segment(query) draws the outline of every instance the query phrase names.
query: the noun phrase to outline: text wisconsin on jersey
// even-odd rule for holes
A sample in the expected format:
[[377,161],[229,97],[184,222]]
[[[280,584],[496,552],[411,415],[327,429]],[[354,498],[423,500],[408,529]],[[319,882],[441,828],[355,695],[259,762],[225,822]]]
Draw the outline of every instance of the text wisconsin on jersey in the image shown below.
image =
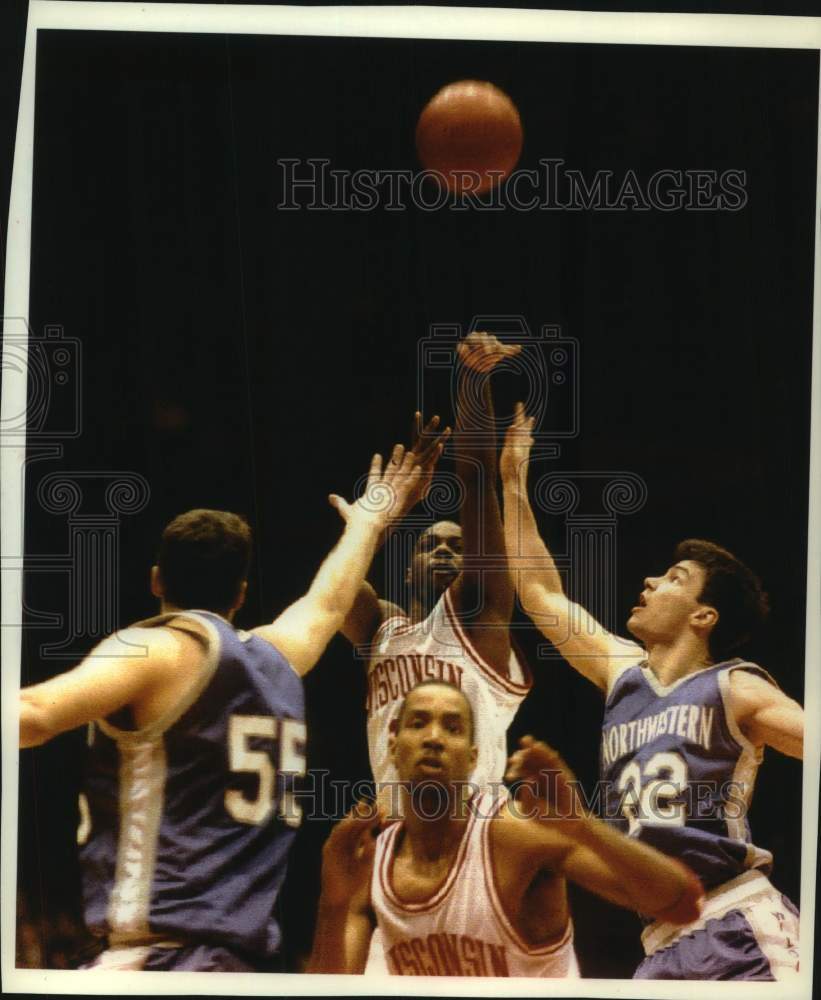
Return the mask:
[[374,709],[385,706],[389,701],[395,701],[405,697],[409,691],[423,680],[439,680],[447,682],[461,689],[462,667],[429,654],[408,653],[378,661],[369,672],[366,707],[369,714]]

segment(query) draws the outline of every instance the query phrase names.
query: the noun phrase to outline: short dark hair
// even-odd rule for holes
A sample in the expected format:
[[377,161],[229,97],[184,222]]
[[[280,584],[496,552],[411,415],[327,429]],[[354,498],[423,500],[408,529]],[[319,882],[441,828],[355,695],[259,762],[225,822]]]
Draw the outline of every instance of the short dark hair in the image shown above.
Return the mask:
[[698,598],[699,602],[714,607],[720,618],[709,635],[708,642],[711,657],[716,661],[725,659],[750,639],[769,614],[769,602],[760,580],[749,568],[730,552],[714,543],[703,539],[687,539],[678,544],[674,553],[674,561],[692,560],[704,567],[706,575],[704,584]]
[[246,521],[235,513],[204,509],[194,509],[175,517],[163,531],[157,557],[165,598],[171,603],[183,608],[198,608],[224,613],[232,607],[248,574],[251,552],[251,530]]
[[433,686],[445,687],[457,692],[463,699],[467,707],[470,730],[470,739],[473,740],[475,736],[475,726],[473,708],[469,699],[463,690],[456,685],[448,681],[440,680],[433,678],[428,678],[418,683],[407,692],[400,705],[399,710],[395,718],[395,724],[397,733],[401,726],[406,706],[407,698],[412,692],[422,687]]

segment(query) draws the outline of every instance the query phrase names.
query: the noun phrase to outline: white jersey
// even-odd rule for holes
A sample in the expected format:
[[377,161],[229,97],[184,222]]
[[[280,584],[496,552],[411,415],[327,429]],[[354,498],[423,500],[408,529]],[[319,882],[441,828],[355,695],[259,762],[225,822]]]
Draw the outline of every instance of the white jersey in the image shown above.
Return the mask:
[[546,947],[531,947],[522,939],[504,912],[495,884],[489,844],[490,819],[507,799],[505,795],[495,797],[487,791],[474,799],[465,831],[445,881],[428,899],[411,903],[400,900],[392,885],[392,864],[403,823],[394,823],[377,838],[371,887],[371,902],[381,934],[389,972],[397,975],[522,976],[533,977],[580,978],[573,943],[573,932],[570,920],[561,940]]
[[368,667],[367,732],[370,761],[374,779],[379,784],[396,781],[398,776],[387,752],[390,728],[407,693],[422,680],[448,681],[464,692],[473,708],[477,763],[470,780],[482,788],[489,782],[501,782],[506,768],[507,754],[506,733],[521,702],[532,686],[532,676],[520,664],[512,649],[508,665],[509,677],[502,676],[480,656],[457,619],[448,589],[425,620],[413,624],[406,615],[395,615],[385,620],[374,635]]

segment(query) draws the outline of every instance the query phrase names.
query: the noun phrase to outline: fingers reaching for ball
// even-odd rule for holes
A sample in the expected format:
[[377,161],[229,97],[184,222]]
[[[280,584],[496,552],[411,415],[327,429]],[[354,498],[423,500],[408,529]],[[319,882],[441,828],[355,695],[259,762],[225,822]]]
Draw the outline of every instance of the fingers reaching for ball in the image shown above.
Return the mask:
[[458,344],[457,353],[460,361],[465,368],[486,374],[507,358],[515,357],[522,351],[522,344],[506,344],[499,340],[495,335],[480,331],[473,331]]

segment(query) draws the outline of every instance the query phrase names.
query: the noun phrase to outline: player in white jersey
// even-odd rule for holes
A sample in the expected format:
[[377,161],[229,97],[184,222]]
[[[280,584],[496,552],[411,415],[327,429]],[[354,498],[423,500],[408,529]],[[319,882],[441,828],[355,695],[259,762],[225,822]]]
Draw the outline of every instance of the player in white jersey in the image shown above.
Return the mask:
[[618,833],[584,812],[572,777],[555,751],[527,736],[511,759],[507,777],[519,785],[516,800],[476,791],[468,779],[477,757],[470,703],[462,691],[446,683],[429,680],[414,688],[403,702],[396,735],[391,738],[391,755],[402,783],[403,819],[390,825],[373,841],[382,818],[379,811],[355,812],[338,824],[325,846],[319,916],[309,972],[362,973],[375,927],[381,930],[390,973],[401,975],[429,975],[578,977],[565,880],[570,879],[616,903],[659,916],[675,924],[697,918],[702,892],[699,882],[683,864]]
[[[530,688],[530,674],[525,674],[512,650],[509,656],[507,676],[496,670],[483,657],[459,621],[452,587],[448,587],[426,618],[416,621],[405,615],[393,615],[378,629],[372,645],[368,671],[367,724],[370,755],[376,780],[381,783],[396,782],[397,776],[389,754],[389,737],[402,702],[409,691],[423,680],[444,680],[462,690],[471,702],[476,722],[478,755],[476,765],[469,779],[479,788],[502,781],[507,758],[507,730],[522,700]],[[442,552],[445,548],[457,545],[460,534],[458,525],[441,522],[427,531],[421,540],[415,562],[426,559],[426,552]]]
[[[388,751],[389,736],[404,695],[422,678],[449,679],[468,694],[477,725],[478,762],[471,779],[479,786],[503,779],[506,754],[506,732],[532,681],[512,653],[509,630],[514,594],[504,555],[504,537],[496,488],[497,470],[496,444],[487,429],[493,426],[493,406],[488,377],[495,366],[522,348],[504,344],[488,333],[473,332],[458,345],[457,393],[454,444],[457,475],[462,485],[461,525],[444,520],[429,527],[419,538],[406,577],[409,593],[408,611],[379,598],[372,586],[365,581],[341,631],[356,647],[368,649],[367,735],[372,774],[385,802],[394,808],[396,775]],[[429,474],[405,510],[424,495],[438,453],[419,451],[426,439],[418,422],[415,449]],[[374,938],[368,973],[384,972],[379,933]],[[425,430],[431,435],[439,418],[435,418]]]
[[478,786],[503,779],[506,757],[506,732],[532,681],[511,650],[509,629],[514,593],[504,554],[504,539],[496,487],[497,473],[496,446],[492,436],[493,408],[488,376],[495,366],[521,350],[485,333],[471,333],[458,346],[458,373],[454,445],[457,475],[462,486],[461,525],[446,521],[434,524],[420,535],[406,578],[409,589],[408,612],[378,597],[371,585],[364,583],[341,631],[356,647],[369,649],[367,712],[368,745],[373,777],[379,786],[397,780],[388,751],[389,736],[399,708],[408,691],[423,679],[447,680],[466,692],[477,721],[478,762],[472,779]]

